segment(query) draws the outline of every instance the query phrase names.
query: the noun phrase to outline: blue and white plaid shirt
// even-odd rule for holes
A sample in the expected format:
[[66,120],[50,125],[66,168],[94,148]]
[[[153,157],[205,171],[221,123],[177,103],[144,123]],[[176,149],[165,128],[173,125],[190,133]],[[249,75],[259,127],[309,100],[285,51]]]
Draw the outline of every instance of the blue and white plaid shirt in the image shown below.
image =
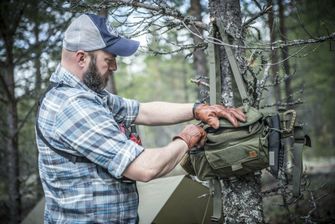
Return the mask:
[[59,66],[57,70],[51,77],[50,81],[58,83],[64,83],[50,90],[46,95],[40,107],[38,122],[41,131],[50,144],[54,147],[79,156],[84,156],[93,162],[91,163],[73,163],[56,153],[45,145],[37,135],[37,143],[39,151],[39,169],[46,200],[44,217],[45,223],[135,223],[137,218],[138,198],[136,184],[130,184],[122,183],[114,178],[121,178],[123,173],[128,166],[144,149],[127,138],[119,129],[119,124],[123,123],[127,127],[133,122],[139,112],[139,103],[134,100],[128,100],[104,91],[98,94],[92,91],[75,76]]

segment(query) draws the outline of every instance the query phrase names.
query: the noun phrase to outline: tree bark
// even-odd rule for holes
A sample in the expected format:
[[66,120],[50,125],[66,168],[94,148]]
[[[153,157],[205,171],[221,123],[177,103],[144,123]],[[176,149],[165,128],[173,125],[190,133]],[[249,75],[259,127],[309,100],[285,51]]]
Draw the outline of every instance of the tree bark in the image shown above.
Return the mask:
[[224,197],[223,202],[224,223],[240,223],[255,224],[264,223],[263,206],[262,202],[261,189],[261,175],[249,174],[251,175],[244,176],[240,178],[225,180],[223,180],[223,193]]
[[[36,56],[34,60],[35,78],[35,98],[36,102],[38,102],[42,89],[42,80],[41,65],[41,61],[40,59],[42,55],[42,50],[40,38],[41,31],[40,28],[40,20],[39,13],[41,13],[40,9],[39,4],[35,4],[37,5],[34,5],[35,12],[37,16],[33,18],[34,26],[33,33],[35,38],[36,50],[35,49]],[[43,190],[41,180],[39,175],[36,175],[36,183],[38,183],[36,186],[36,200],[38,200],[43,197]],[[36,150],[36,158],[38,158],[38,150]],[[36,173],[38,173],[38,170],[36,170]]]
[[18,126],[17,107],[17,103],[15,97],[14,71],[14,65],[9,65],[6,72],[5,79],[10,95],[8,103],[6,106],[7,118],[7,125],[8,135],[6,136],[7,160],[8,191],[9,197],[9,218],[10,216],[9,224],[15,224],[20,222],[21,210],[21,205],[20,186],[19,175],[18,142],[18,137],[17,132]]
[[[264,223],[263,207],[262,203],[260,175],[252,174],[238,178],[222,179],[223,199],[223,205],[224,223]],[[243,45],[243,39],[240,2],[233,0],[225,0],[215,1],[209,1],[209,7],[211,18],[215,18],[215,20],[221,19],[225,30],[232,44]],[[221,69],[222,91],[222,101],[225,105],[234,106],[234,98],[232,82],[232,72],[224,49],[221,45],[219,52],[219,56]],[[242,49],[234,49],[236,59],[242,75],[246,69],[246,63],[243,57],[243,53]]]
[[[284,74],[287,78],[285,80],[285,93],[286,97],[287,109],[289,109],[290,108],[289,103],[293,101],[292,97],[291,80],[290,71],[289,58],[288,60],[289,54],[288,47],[284,46],[281,51],[282,51],[282,59],[284,60],[283,64],[284,70]],[[287,32],[285,23],[284,6],[282,0],[278,0],[279,10],[280,31],[280,35],[281,39],[284,43],[287,41]]]
[[14,11],[10,11],[13,3],[0,5],[3,7],[0,16],[1,20],[0,27],[0,35],[6,58],[1,64],[1,82],[4,89],[5,107],[6,115],[6,137],[5,135],[7,163],[8,191],[9,199],[8,203],[9,215],[9,224],[16,224],[21,222],[21,204],[19,172],[19,157],[18,134],[18,122],[17,99],[15,95],[14,58],[14,43],[16,32],[21,21],[23,13],[26,7],[26,3],[16,4],[15,13],[11,14]]
[[[208,83],[208,76],[207,59],[204,50],[202,49],[197,48],[193,53],[193,65],[194,69],[196,72],[197,79],[198,77],[200,81]],[[201,7],[200,0],[191,0],[191,5],[189,9],[189,15],[196,18],[197,21],[202,21],[202,17],[201,14],[202,10]],[[198,98],[200,100],[204,100],[208,102],[208,89],[207,87],[203,85],[199,85]],[[191,26],[190,29],[193,33],[200,35],[204,34],[203,33],[203,29],[195,27],[196,26]],[[199,44],[203,43],[203,40],[196,36],[197,35],[192,35],[192,38],[195,45],[199,45]]]
[[[272,79],[272,83],[274,84],[273,89],[274,96],[275,98],[275,102],[280,102],[281,98],[281,93],[280,84],[278,80],[279,74],[279,68],[278,64],[276,64],[278,61],[277,49],[275,49],[271,51],[271,61],[272,67],[271,65]],[[272,5],[272,8],[269,10],[268,15],[268,25],[270,33],[270,42],[271,44],[275,42],[276,40],[276,33],[274,30],[274,17],[273,4],[274,6],[273,0],[268,0],[267,3],[269,6]]]
[[[42,86],[42,82],[41,65],[40,56],[41,58],[41,53],[39,36],[40,34],[39,24],[39,20],[37,17],[34,22],[34,28],[33,30],[37,48],[35,52],[36,54],[36,56],[34,60],[35,76],[35,82],[36,100],[38,100],[38,98],[41,92]],[[37,12],[36,10],[37,15],[39,13],[38,8],[39,7],[36,7]]]

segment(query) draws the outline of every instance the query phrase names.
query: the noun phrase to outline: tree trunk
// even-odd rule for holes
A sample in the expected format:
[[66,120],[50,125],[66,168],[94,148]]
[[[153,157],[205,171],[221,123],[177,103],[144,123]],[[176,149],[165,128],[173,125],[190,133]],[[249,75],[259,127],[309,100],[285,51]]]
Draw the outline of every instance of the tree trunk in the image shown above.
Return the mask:
[[[197,78],[201,81],[209,83],[208,82],[208,76],[207,59],[203,49],[202,49],[197,48],[193,53],[193,66],[196,73]],[[202,10],[201,7],[200,0],[191,0],[191,5],[189,9],[189,15],[196,18],[198,21],[202,21],[202,17],[201,14]],[[208,102],[208,89],[207,87],[203,85],[199,85],[198,98],[200,100],[204,100]],[[190,29],[193,33],[200,35],[204,34],[202,29],[191,26]],[[195,45],[199,45],[199,44],[203,43],[203,40],[197,36],[192,34],[192,38]]]
[[[40,34],[39,23],[39,19],[37,18],[34,22],[34,35],[36,43],[37,48],[35,52],[36,54],[36,56],[34,60],[35,76],[35,87],[36,95],[36,99],[37,101],[41,92],[42,87],[42,83],[41,66],[41,60],[40,62],[41,53],[39,36]],[[39,13],[38,11],[38,7],[36,7],[37,12],[35,13]]]
[[16,12],[12,16],[11,11],[6,11],[6,9],[10,10],[11,6],[10,4],[15,4],[15,3],[0,5],[5,8],[1,10],[0,18],[9,18],[11,19],[1,21],[0,30],[2,45],[6,57],[4,61],[1,61],[1,82],[3,85],[4,96],[5,100],[6,122],[6,134],[5,138],[6,146],[6,160],[7,176],[8,182],[7,182],[9,201],[8,200],[9,220],[9,224],[16,224],[21,222],[21,204],[19,170],[19,157],[18,134],[18,122],[17,99],[15,95],[15,83],[14,70],[15,66],[14,61],[14,41],[16,36],[16,32],[22,18],[22,15],[26,6],[26,3],[16,4]]
[[18,153],[18,137],[17,132],[18,126],[17,107],[17,103],[15,98],[14,67],[10,62],[7,68],[5,79],[10,96],[8,98],[8,102],[6,106],[7,118],[7,133],[8,133],[6,142],[7,150],[7,170],[8,180],[9,208],[9,216],[10,218],[9,223],[12,224],[20,223],[21,209],[20,184],[19,179]]
[[[223,186],[223,205],[224,223],[263,223],[264,219],[261,193],[261,175],[252,174],[239,178],[224,179],[222,182]],[[241,16],[240,2],[235,0],[225,0],[215,1],[209,1],[210,16],[216,20],[220,19],[223,23],[224,28],[232,43],[233,44],[243,45],[243,40]],[[223,45],[219,51],[219,56],[221,69],[222,91],[222,100],[225,105],[232,106],[234,105],[233,97],[232,78],[232,74],[228,60]],[[240,49],[234,49],[235,57],[240,68],[241,75],[243,74],[246,68],[246,64],[243,58],[243,51]]]
[[[285,93],[286,97],[287,109],[289,109],[290,108],[289,103],[291,103],[293,101],[292,97],[291,80],[290,71],[290,67],[288,58],[289,56],[288,47],[286,46],[285,45],[282,49],[282,59],[284,60],[283,64],[284,68],[284,75],[286,76],[285,81]],[[282,0],[278,0],[279,10],[280,31],[280,33],[282,42],[286,42],[287,40],[287,32],[285,24],[284,6]]]
[[[39,37],[41,32],[40,29],[40,22],[39,13],[41,13],[39,9],[39,5],[37,3],[35,6],[36,17],[34,17],[34,27],[33,31],[37,48],[36,49],[35,54],[36,52],[36,56],[34,60],[35,78],[35,98],[36,102],[38,102],[42,89],[42,81],[41,66],[41,62],[40,60],[42,53],[40,38]],[[36,183],[38,183],[36,186],[36,200],[39,200],[42,196],[43,198],[43,191],[41,182],[40,177],[39,175],[36,175]],[[36,158],[38,158],[38,150],[36,150]],[[36,170],[36,173],[38,173],[38,170]]]
[[[271,51],[271,61],[272,67],[271,65],[272,79],[272,83],[274,84],[273,89],[274,96],[275,98],[275,102],[280,102],[281,98],[281,93],[280,84],[278,80],[279,74],[279,69],[278,64],[275,64],[279,61],[278,60],[277,50],[275,49]],[[272,5],[272,8],[269,10],[268,15],[268,23],[270,34],[270,42],[271,44],[275,42],[276,40],[276,33],[274,30],[274,17],[273,4],[274,6],[273,0],[268,0],[267,3],[269,6]],[[278,110],[278,105],[277,108]]]

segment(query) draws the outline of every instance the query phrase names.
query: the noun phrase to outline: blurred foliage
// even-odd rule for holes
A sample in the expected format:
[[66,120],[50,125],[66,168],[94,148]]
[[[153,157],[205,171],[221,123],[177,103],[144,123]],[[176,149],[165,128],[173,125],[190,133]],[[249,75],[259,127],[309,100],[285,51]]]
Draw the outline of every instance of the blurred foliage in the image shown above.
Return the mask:
[[[116,84],[118,90],[118,94],[123,97],[139,100],[140,102],[163,101],[180,103],[191,102],[195,102],[197,94],[196,91],[196,86],[190,82],[190,79],[194,77],[192,66],[189,61],[182,55],[175,55],[171,56],[163,55],[141,55],[131,61],[124,59],[129,62],[127,63],[120,61],[118,70],[115,74]],[[140,133],[145,147],[155,147],[162,146],[171,141],[172,136],[182,129],[177,124],[176,126],[158,127],[140,127]]]
[[[302,120],[306,125],[308,132],[312,138],[313,150],[306,150],[306,155],[310,157],[315,156],[335,156],[335,131],[334,133],[335,119],[334,113],[335,107],[335,100],[331,97],[335,96],[335,78],[334,74],[335,68],[335,39],[324,43],[312,45],[307,47],[300,53],[290,60],[293,69],[297,77],[294,83],[297,86],[303,86],[304,91],[303,96],[304,105],[300,105],[300,112],[303,116]],[[335,6],[335,2],[331,0],[319,1],[306,1],[297,1],[292,8],[292,12],[289,18],[289,39],[297,39],[304,35],[308,39],[315,37],[328,35],[335,31],[335,23],[334,18]],[[290,52],[297,50],[293,48]]]

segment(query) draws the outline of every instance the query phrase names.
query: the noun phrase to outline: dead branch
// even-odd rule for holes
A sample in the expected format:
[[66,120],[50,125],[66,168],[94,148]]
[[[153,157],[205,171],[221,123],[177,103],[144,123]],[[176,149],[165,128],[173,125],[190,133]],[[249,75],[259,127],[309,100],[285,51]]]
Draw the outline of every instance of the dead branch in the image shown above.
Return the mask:
[[[124,6],[131,7],[138,9],[143,9],[151,11],[154,14],[151,14],[151,18],[158,15],[169,17],[176,20],[175,22],[170,21],[169,25],[174,24],[175,27],[184,26],[189,32],[203,40],[206,43],[213,43],[218,45],[222,45],[229,46],[233,48],[242,49],[256,49],[273,50],[282,48],[287,47],[299,46],[311,44],[319,43],[330,40],[335,40],[335,31],[329,35],[305,40],[305,39],[294,40],[285,42],[281,41],[277,41],[272,43],[264,43],[241,46],[239,45],[233,45],[226,43],[221,40],[210,37],[205,37],[197,33],[191,32],[193,31],[187,27],[190,26],[194,26],[205,31],[209,31],[209,25],[197,20],[193,17],[184,15],[176,9],[170,7],[163,1],[154,1],[150,3],[151,4],[137,1],[127,0],[108,0],[106,1],[102,1],[99,3],[91,4],[80,1],[74,7],[78,7],[98,9],[104,6],[104,7],[115,8]],[[272,6],[269,6],[259,13],[245,22],[245,25],[249,24],[258,17],[264,14],[270,10]],[[144,31],[148,31],[148,29],[140,29]],[[143,34],[143,32],[140,32],[136,35]],[[140,23],[145,23],[145,21],[141,21]],[[123,23],[123,25],[130,25],[128,24]],[[127,13],[128,17],[131,13]],[[145,12],[139,12],[142,14]],[[154,22],[158,20],[155,19]]]
[[181,21],[185,21],[187,23],[191,25],[193,25],[199,28],[207,30],[208,26],[204,23],[200,21],[198,21],[192,18],[182,15],[182,13],[175,9],[169,7],[165,4],[162,3],[164,2],[160,2],[159,5],[149,4],[144,3],[135,1],[127,0],[110,0],[105,2],[111,6],[129,6],[137,8],[142,8],[153,11],[161,13],[165,14],[164,15],[172,17]]
[[190,80],[192,84],[193,83],[194,83],[198,85],[198,86],[201,85],[208,87],[210,87],[208,83],[200,80],[201,79],[192,79]]
[[262,16],[267,13],[271,8],[272,10],[272,5],[271,5],[267,7],[265,7],[259,12],[252,17],[248,19],[248,20],[243,23],[242,28],[243,29],[244,29],[248,26],[254,21],[258,18]]

